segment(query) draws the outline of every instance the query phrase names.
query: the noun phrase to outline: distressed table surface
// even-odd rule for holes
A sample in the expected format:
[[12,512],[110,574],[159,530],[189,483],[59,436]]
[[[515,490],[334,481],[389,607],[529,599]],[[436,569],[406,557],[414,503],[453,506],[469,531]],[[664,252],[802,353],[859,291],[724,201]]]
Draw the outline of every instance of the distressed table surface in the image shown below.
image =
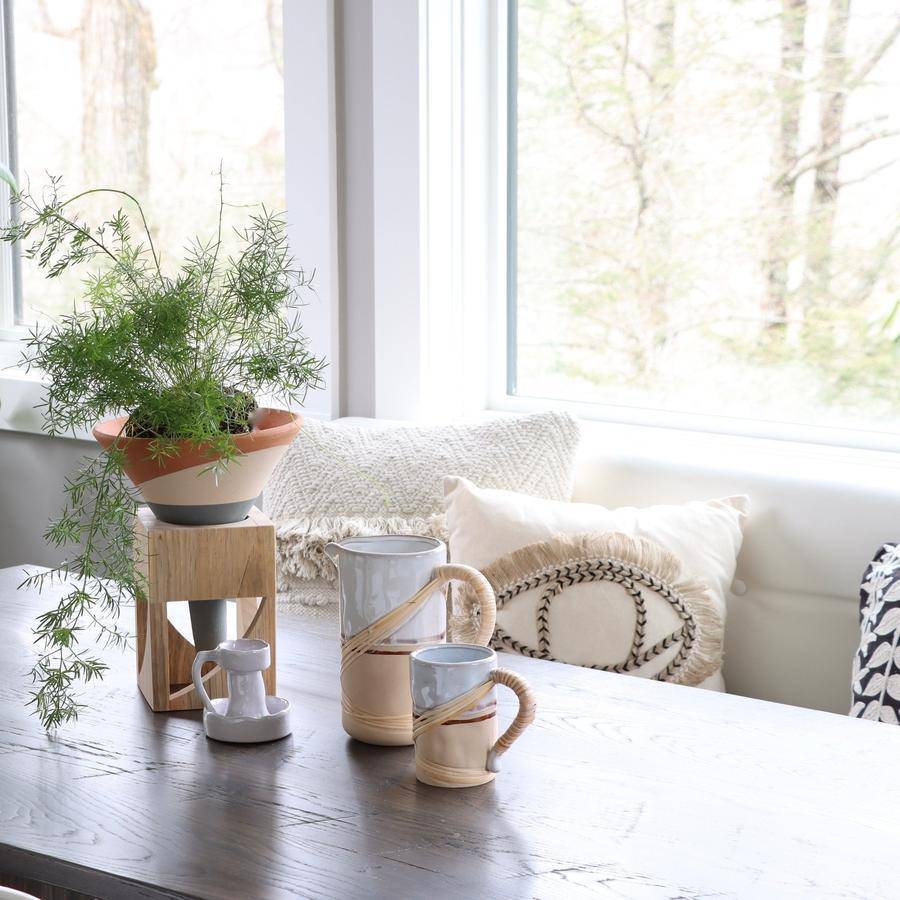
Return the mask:
[[[51,740],[24,708],[32,616],[48,601],[14,591],[23,570],[0,570],[0,873],[38,879],[102,897],[196,896],[214,898],[322,897],[639,898],[783,897],[858,898],[900,897],[900,786],[894,772],[900,756],[900,729],[822,713],[505,655],[502,662],[529,678],[539,695],[538,721],[510,752],[495,784],[458,791],[429,788],[414,781],[411,750],[366,747],[347,738],[340,727],[337,642],[330,626],[280,615],[278,692],[292,700],[294,734],[280,743],[249,747],[215,744],[202,735],[199,713],[151,713],[135,686],[133,654],[111,653],[108,678],[91,690],[83,718]],[[503,697],[505,716],[512,711],[511,695]]]

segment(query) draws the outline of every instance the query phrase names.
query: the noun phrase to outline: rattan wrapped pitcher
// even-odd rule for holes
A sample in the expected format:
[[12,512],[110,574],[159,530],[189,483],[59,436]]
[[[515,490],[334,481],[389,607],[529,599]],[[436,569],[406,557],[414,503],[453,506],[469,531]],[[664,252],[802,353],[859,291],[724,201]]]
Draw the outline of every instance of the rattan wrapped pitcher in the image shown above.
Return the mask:
[[493,632],[496,616],[494,592],[482,574],[469,566],[447,564],[447,548],[441,540],[420,536],[393,535],[350,538],[339,543],[329,543],[324,549],[338,569],[342,644],[341,674],[343,727],[350,736],[367,743],[382,745],[412,745],[412,703],[410,693],[409,654],[420,647],[447,641],[446,585],[453,580],[467,584],[476,598],[481,612],[476,643],[487,645]]

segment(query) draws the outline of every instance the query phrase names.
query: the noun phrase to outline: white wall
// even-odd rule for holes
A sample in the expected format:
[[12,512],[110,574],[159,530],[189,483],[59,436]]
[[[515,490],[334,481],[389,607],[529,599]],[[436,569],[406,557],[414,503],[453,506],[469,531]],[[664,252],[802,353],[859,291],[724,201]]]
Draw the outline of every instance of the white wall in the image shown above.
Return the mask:
[[0,431],[0,568],[26,563],[52,565],[62,560],[62,553],[46,546],[42,536],[49,518],[59,513],[63,501],[62,488],[66,475],[73,472],[84,454],[97,452],[96,443],[10,431]]

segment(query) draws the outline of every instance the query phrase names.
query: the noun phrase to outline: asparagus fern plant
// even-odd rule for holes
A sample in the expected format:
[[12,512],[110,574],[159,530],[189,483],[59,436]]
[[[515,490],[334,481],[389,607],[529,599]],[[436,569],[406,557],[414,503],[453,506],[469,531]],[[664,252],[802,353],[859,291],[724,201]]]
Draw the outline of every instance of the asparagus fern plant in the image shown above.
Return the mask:
[[[30,331],[21,365],[39,370],[48,382],[43,410],[46,433],[58,435],[89,427],[111,415],[130,414],[123,435],[148,437],[151,457],[164,458],[178,454],[180,441],[203,449],[213,467],[239,463],[234,434],[250,430],[257,397],[264,395],[283,404],[302,403],[308,390],[320,386],[325,362],[311,354],[300,323],[303,292],[311,289],[312,277],[294,266],[288,249],[284,220],[262,208],[237,235],[238,251],[224,255],[222,228],[224,201],[220,175],[218,231],[212,240],[192,242],[181,265],[166,273],[139,200],[123,190],[102,187],[64,198],[61,181],[55,177],[38,197],[13,185],[13,223],[0,232],[0,239],[20,244],[24,255],[52,278],[79,265],[88,268],[82,301],[58,321]],[[114,448],[85,458],[80,469],[65,481],[63,510],[47,527],[44,539],[67,554],[62,565],[31,575],[22,586],[56,590],[57,605],[38,617],[33,631],[38,651],[32,670],[32,705],[48,731],[79,716],[79,686],[103,675],[107,667],[96,646],[128,644],[129,636],[118,624],[120,607],[144,589],[133,559],[132,526],[138,500],[123,468],[124,454]],[[97,225],[83,219],[76,210],[79,202],[96,195],[114,200],[118,210]]]

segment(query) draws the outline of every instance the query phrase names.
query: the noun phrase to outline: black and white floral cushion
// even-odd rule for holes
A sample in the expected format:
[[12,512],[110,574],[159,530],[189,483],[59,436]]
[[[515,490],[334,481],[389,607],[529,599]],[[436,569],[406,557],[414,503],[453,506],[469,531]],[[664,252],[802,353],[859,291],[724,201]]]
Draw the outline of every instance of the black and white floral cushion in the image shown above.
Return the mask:
[[866,570],[860,590],[860,618],[861,640],[853,662],[851,716],[900,725],[900,544],[892,544],[882,546]]

